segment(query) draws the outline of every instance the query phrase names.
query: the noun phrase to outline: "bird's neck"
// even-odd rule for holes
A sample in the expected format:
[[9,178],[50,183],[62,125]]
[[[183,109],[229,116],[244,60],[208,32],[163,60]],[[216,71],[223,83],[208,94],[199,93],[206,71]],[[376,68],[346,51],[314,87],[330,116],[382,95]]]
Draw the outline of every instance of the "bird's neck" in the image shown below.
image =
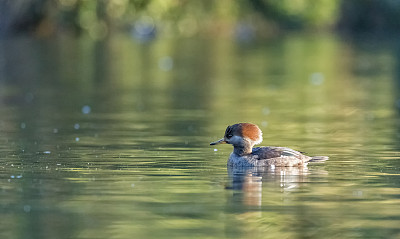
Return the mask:
[[239,156],[247,155],[252,153],[253,144],[248,141],[244,141],[244,143],[240,145],[234,145],[234,150],[233,152]]

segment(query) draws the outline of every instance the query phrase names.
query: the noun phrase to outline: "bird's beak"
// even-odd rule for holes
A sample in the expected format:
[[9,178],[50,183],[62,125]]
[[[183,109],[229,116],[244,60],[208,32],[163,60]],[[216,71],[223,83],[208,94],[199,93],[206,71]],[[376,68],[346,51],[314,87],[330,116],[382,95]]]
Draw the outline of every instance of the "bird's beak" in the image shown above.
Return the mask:
[[212,145],[223,144],[228,143],[223,139],[225,138],[223,138],[219,140],[211,143],[209,144]]

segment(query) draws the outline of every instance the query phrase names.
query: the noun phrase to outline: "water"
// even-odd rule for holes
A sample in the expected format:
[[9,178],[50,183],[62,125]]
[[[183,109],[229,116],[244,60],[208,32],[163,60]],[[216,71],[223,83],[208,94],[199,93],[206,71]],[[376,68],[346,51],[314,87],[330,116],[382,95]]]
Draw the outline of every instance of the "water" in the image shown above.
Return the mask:
[[[310,35],[294,34],[282,38],[243,44],[223,39],[157,39],[148,43],[139,42],[126,35],[116,35],[103,41],[94,41],[89,38],[62,37],[55,39],[33,39],[22,37],[0,40],[0,238],[400,238],[400,156],[399,93],[399,61],[398,46],[389,41],[362,40],[354,42],[330,35]],[[254,122],[264,131],[264,145],[286,146],[306,152],[311,155],[329,155],[329,161],[304,168],[229,170],[225,166],[231,149],[230,145],[208,146],[209,142],[222,138],[226,125],[239,122]]]

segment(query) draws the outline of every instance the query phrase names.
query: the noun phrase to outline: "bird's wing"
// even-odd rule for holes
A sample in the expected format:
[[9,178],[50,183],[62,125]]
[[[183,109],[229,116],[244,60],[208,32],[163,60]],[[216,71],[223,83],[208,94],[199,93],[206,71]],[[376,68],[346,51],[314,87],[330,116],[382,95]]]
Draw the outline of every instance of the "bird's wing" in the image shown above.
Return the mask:
[[252,154],[258,156],[259,159],[266,159],[283,157],[287,156],[288,157],[301,157],[302,155],[301,153],[292,149],[284,147],[256,147],[258,148],[254,148]]

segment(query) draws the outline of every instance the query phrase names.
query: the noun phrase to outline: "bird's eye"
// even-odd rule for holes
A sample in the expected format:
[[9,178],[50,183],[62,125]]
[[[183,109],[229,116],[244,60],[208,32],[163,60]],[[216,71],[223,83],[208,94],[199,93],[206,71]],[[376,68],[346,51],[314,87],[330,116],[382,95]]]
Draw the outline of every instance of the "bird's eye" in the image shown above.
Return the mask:
[[230,138],[234,135],[231,134],[228,134],[227,137]]

